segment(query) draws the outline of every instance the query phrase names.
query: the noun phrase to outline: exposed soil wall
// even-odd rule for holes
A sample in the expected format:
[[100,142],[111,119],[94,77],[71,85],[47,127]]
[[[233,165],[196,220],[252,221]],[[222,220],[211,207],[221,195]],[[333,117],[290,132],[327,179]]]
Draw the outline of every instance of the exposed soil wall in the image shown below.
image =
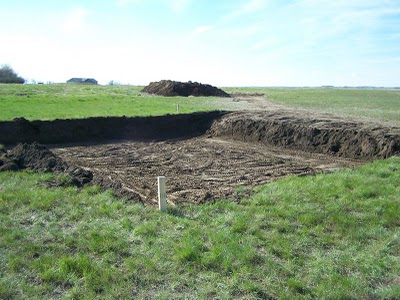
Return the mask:
[[213,124],[209,132],[212,136],[232,139],[249,142],[254,142],[266,144],[292,149],[328,154],[343,157],[361,159],[384,158],[400,154],[400,135],[392,132],[400,132],[400,128],[391,129],[364,123],[350,122],[339,119],[322,118],[312,119],[305,116],[301,116],[276,113],[253,112],[241,113],[228,114]]
[[21,118],[10,121],[4,121],[0,122],[0,144],[14,144],[24,142],[38,142],[44,144],[99,141],[118,139],[135,140],[161,140],[192,137],[198,136],[204,134],[210,127],[213,121],[223,116],[225,112],[209,112],[151,117],[136,117],[132,118],[124,117],[99,117],[83,119],[74,119],[47,121],[31,121]]
[[171,115],[156,117],[139,117],[135,118],[117,117],[80,119],[75,120],[29,121],[22,119],[0,123],[0,144],[12,144],[35,141],[44,144],[80,142],[92,142],[118,139],[135,141],[148,140],[158,141],[163,140],[195,137],[207,133],[211,136],[249,142],[254,142],[288,149],[333,155],[335,156],[359,159],[385,158],[400,153],[400,128],[390,128],[358,122],[346,121],[342,119],[309,117],[277,112],[239,112],[235,113],[217,112]]

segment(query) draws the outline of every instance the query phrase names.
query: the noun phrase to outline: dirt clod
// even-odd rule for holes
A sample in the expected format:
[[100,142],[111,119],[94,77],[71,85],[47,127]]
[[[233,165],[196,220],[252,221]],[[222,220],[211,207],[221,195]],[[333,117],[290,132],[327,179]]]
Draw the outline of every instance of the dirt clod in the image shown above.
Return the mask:
[[73,185],[78,187],[82,187],[91,182],[93,178],[93,174],[91,171],[84,169],[80,167],[70,167],[68,170],[68,174],[71,176]]
[[207,84],[203,84],[195,82],[182,82],[167,80],[163,80],[158,82],[153,82],[143,89],[142,92],[163,96],[169,97],[178,96],[182,96],[186,97],[191,96],[207,96],[226,97],[230,97],[230,95],[218,88]]
[[0,159],[0,172],[3,171],[18,171],[19,169],[18,165],[11,161],[5,161]]

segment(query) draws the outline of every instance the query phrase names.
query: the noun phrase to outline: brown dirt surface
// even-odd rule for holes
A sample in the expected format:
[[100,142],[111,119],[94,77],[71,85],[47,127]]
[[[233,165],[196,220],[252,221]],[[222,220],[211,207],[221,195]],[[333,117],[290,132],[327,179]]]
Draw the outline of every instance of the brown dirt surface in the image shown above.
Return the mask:
[[92,145],[53,145],[52,150],[70,164],[79,165],[93,172],[95,178],[105,178],[116,185],[118,191],[132,192],[140,195],[142,201],[148,204],[157,205],[157,176],[167,176],[167,196],[169,204],[188,203],[200,203],[212,201],[221,198],[239,200],[243,195],[247,195],[251,188],[288,175],[308,175],[357,165],[362,162],[350,159],[338,158],[327,155],[287,150],[255,144],[202,136],[197,138],[182,140],[155,142],[120,142]]
[[163,80],[158,82],[152,82],[142,90],[142,92],[157,95],[169,97],[178,96],[188,97],[189,96],[205,96],[226,97],[230,97],[230,95],[218,88],[207,84],[203,84],[195,82],[182,82],[167,80]]

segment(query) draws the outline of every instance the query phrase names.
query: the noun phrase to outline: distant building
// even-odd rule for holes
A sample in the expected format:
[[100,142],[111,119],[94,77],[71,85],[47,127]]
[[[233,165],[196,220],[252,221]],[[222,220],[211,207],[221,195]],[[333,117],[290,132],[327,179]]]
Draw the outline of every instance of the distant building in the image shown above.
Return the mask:
[[86,84],[98,84],[98,83],[95,79],[91,78],[71,78],[71,79],[67,81],[67,83],[71,83]]

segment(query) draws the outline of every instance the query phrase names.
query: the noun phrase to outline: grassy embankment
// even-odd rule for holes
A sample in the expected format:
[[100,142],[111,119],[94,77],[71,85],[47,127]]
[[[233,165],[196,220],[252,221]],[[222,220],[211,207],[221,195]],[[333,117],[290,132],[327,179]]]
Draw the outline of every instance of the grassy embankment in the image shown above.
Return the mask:
[[[15,173],[0,173],[0,299],[27,299],[66,298],[82,299],[171,298],[230,298],[252,299],[261,298],[400,299],[400,158],[392,158],[385,161],[375,162],[355,170],[345,170],[330,174],[297,178],[292,177],[261,187],[251,199],[245,199],[239,204],[223,201],[208,205],[175,207],[164,213],[113,197],[110,192],[101,192],[95,187],[78,190],[74,188],[45,188],[42,182],[54,176],[49,174]],[[79,94],[80,87],[67,93],[68,86],[0,86],[0,120],[23,116],[29,119],[45,119],[99,115],[100,109],[106,109],[106,115],[115,115],[115,111],[108,106],[128,105],[120,114],[130,115],[130,100],[140,96],[138,90],[131,87],[116,87],[115,98],[110,102],[113,87],[85,87],[86,91]],[[398,104],[394,107],[384,105],[376,108],[385,111],[399,111]],[[33,95],[16,96],[25,89]],[[151,106],[148,97],[143,97],[145,107]],[[322,100],[319,96],[314,98],[316,108]],[[175,108],[174,98],[164,100]],[[118,98],[125,98],[125,104],[118,103]],[[15,88],[14,96],[9,96],[11,88]],[[369,105],[362,101],[360,110]],[[87,99],[86,107],[78,106]],[[390,98],[379,102],[393,102]]]

